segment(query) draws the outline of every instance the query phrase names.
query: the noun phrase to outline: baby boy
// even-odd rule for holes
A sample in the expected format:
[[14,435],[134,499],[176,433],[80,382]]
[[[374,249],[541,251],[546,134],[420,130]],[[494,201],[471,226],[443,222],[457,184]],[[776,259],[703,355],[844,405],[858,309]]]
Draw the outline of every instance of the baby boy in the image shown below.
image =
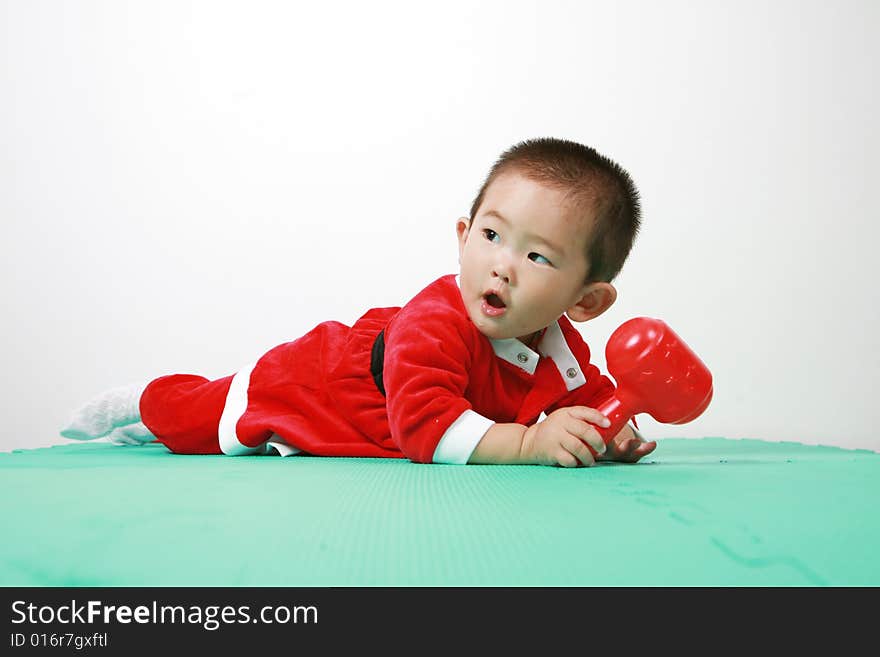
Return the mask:
[[273,348],[231,376],[211,381],[196,375],[174,374],[104,393],[76,411],[61,435],[77,440],[103,437],[122,443],[161,442],[175,453],[244,455],[263,454],[407,458],[420,463],[538,464],[571,467],[592,465],[597,458],[636,462],[656,448],[628,425],[606,445],[596,429],[609,423],[597,409],[613,392],[613,383],[590,362],[590,349],[571,322],[585,322],[604,313],[616,300],[615,279],[628,255],[641,223],[638,193],[629,175],[620,166],[591,148],[571,141],[547,138],[524,141],[505,151],[492,167],[467,216],[456,221],[460,270],[431,283],[403,306],[371,309],[351,326],[326,321],[298,339]]

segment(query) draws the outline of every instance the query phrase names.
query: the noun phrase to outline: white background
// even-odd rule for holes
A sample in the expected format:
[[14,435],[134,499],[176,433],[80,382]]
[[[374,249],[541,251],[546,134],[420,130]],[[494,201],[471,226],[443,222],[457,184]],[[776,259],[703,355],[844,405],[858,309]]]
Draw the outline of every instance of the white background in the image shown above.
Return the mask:
[[56,433],[73,409],[104,389],[173,372],[225,376],[270,347],[296,337],[327,318],[350,322],[371,306],[400,305],[434,278],[457,269],[454,220],[467,211],[489,167],[503,149],[528,137],[557,136],[587,143],[620,162],[634,177],[643,196],[644,228],[617,284],[620,300],[604,317],[580,327],[604,368],[604,345],[616,325],[637,314],[662,318],[703,358],[715,376],[715,402],[701,418],[685,426],[663,426],[642,415],[642,428],[650,437],[744,437],[880,450],[873,393],[878,387],[878,195],[875,189],[880,172],[877,76],[880,5],[876,2],[577,2],[307,3],[1,1],[0,10],[0,213],[2,220],[2,450],[67,442]]

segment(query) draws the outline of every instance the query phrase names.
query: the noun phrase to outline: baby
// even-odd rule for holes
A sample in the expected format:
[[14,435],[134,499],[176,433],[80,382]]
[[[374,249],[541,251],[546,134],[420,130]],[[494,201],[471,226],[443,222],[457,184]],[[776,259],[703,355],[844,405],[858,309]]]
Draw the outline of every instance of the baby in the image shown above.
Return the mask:
[[641,221],[638,194],[629,175],[615,163],[585,145],[549,138],[524,141],[505,151],[491,169],[467,216],[456,221],[460,271],[433,281],[404,306],[371,309],[351,326],[326,321],[298,339],[275,347],[231,376],[212,381],[200,376],[176,374],[106,392],[80,408],[60,435],[78,440],[108,436],[112,442],[136,444],[157,440],[177,454],[263,454],[406,458],[419,463],[538,464],[571,467],[592,465],[597,458],[636,462],[657,447],[628,425],[606,445],[595,427],[608,427],[608,419],[595,409],[613,393],[613,383],[590,362],[590,349],[570,322],[584,322],[603,314],[616,300],[615,279],[630,251]]

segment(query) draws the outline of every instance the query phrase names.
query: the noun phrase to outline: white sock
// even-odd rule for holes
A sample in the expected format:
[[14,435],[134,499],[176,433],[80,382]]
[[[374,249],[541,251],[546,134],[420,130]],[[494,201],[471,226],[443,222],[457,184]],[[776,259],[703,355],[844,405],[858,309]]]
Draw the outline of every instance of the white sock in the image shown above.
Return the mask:
[[114,428],[108,436],[108,440],[114,444],[125,445],[142,445],[146,443],[151,442],[156,438],[142,422],[138,422],[128,425]]
[[116,428],[140,422],[139,405],[140,398],[148,383],[138,383],[111,389],[97,396],[75,411],[67,424],[60,432],[63,437],[79,440],[91,440],[109,434]]

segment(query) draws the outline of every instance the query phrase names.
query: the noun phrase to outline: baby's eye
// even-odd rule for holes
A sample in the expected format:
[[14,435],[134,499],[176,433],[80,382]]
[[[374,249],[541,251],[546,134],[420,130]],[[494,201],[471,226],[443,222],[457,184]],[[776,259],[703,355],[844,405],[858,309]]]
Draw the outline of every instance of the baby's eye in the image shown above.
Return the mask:
[[539,264],[543,264],[552,265],[551,261],[542,255],[535,252],[531,252],[533,253],[529,253],[528,258],[534,262]]
[[483,229],[483,233],[486,239],[492,242],[499,242],[500,237],[494,230],[488,229]]

